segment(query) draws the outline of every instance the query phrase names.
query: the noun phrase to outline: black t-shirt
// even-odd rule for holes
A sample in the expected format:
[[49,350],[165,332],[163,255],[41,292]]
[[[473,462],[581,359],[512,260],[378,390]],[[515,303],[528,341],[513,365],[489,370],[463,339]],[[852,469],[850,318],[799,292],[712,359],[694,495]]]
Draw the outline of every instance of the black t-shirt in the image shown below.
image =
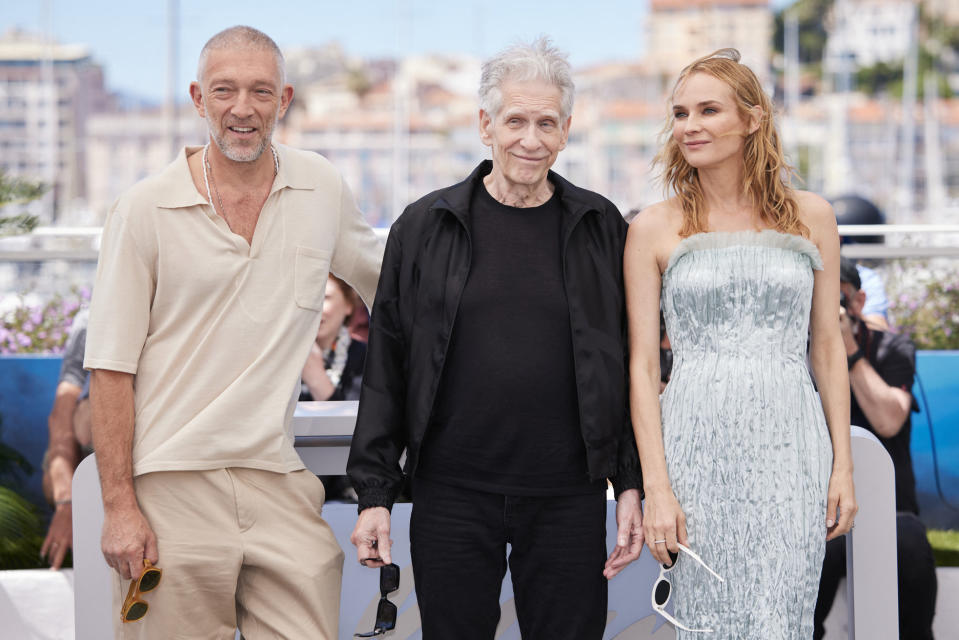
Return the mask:
[[[902,389],[911,394],[915,372],[915,347],[909,339],[902,335],[867,329],[861,322],[858,341],[865,358],[887,384]],[[875,431],[859,405],[855,393],[851,393],[851,424],[868,429],[877,436],[889,453],[894,465],[896,486],[896,510],[918,514],[918,504],[915,488],[915,480],[910,454],[911,420],[909,414],[901,430],[892,438],[884,438]]]
[[595,491],[606,484],[589,480],[585,447],[580,428],[568,302],[564,283],[561,244],[561,205],[556,195],[539,207],[517,208],[500,204],[480,184],[473,192],[470,211],[471,269],[460,301],[428,431],[416,473],[422,477],[479,490],[514,495],[563,495]]

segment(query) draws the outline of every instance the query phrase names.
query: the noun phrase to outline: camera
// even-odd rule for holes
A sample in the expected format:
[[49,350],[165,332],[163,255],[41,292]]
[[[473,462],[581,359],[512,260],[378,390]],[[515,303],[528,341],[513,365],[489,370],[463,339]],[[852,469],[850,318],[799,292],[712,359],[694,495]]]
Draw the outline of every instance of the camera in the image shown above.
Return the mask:
[[673,362],[673,354],[671,349],[666,349],[660,348],[660,362],[661,382],[668,383],[670,379]]

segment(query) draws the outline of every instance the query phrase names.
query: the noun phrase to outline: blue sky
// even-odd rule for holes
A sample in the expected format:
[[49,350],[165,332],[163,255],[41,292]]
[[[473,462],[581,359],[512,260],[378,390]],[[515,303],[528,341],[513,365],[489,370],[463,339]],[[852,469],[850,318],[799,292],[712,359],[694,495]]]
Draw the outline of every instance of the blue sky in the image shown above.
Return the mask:
[[[266,32],[281,46],[317,45],[334,40],[341,42],[348,54],[366,57],[393,56],[400,52],[457,52],[486,56],[519,38],[529,39],[546,32],[560,47],[569,52],[574,66],[610,59],[633,59],[642,53],[642,26],[648,0],[606,0],[595,4],[572,0],[534,1],[485,1],[369,0],[337,1],[315,0],[180,0],[179,82],[185,88],[195,74],[196,57],[205,41],[219,30],[237,24],[248,24]],[[35,32],[46,32],[50,23],[54,37],[63,42],[89,44],[96,60],[105,66],[109,87],[156,99],[163,98],[166,85],[167,33],[167,0],[26,0],[5,0],[0,22],[0,32],[16,26]]]
[[[336,39],[350,55],[366,57],[394,56],[399,53],[456,52],[485,57],[516,40],[549,34],[558,46],[567,51],[575,67],[602,61],[636,59],[644,52],[643,25],[649,0],[442,0],[272,0],[179,0],[180,21],[178,79],[185,100],[187,85],[195,74],[195,61],[204,42],[217,31],[236,24],[248,24],[267,32],[281,47],[319,45]],[[51,32],[60,42],[88,44],[96,61],[104,65],[109,88],[156,100],[163,99],[167,81],[167,0],[4,0],[0,20],[0,32],[16,27],[39,33]],[[774,5],[782,5],[789,0],[774,0]]]

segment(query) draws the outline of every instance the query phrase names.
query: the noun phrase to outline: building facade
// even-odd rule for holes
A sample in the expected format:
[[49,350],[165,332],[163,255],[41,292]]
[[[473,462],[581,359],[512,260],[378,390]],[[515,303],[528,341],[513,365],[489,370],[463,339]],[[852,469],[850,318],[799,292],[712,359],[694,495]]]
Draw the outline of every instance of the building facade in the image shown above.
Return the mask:
[[697,58],[722,48],[733,47],[740,51],[744,63],[751,67],[765,84],[768,80],[773,29],[773,17],[768,0],[651,0],[646,25],[646,61],[654,72],[673,78],[683,67]]
[[17,31],[9,31],[0,38],[0,169],[10,176],[46,183],[50,188],[46,196],[31,206],[31,211],[39,215],[43,223],[55,223],[79,200],[86,198],[86,147],[87,123],[92,114],[107,109],[111,100],[105,89],[102,68],[92,60],[89,49],[82,45],[60,45]]
[[841,73],[845,70],[844,63],[849,65],[849,71],[872,66],[878,63],[897,64],[902,62],[910,43],[910,33],[916,12],[915,3],[910,0],[836,0],[827,19],[829,33],[824,52],[824,70],[830,73]]

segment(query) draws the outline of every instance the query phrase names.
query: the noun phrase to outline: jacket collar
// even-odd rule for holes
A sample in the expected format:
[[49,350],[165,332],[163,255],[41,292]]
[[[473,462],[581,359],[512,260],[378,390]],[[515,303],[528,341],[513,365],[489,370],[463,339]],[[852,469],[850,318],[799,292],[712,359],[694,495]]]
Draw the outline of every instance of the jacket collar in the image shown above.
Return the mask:
[[[491,160],[484,160],[477,166],[465,180],[450,187],[431,205],[430,210],[443,210],[448,211],[455,215],[469,229],[470,205],[474,189],[482,186],[482,180],[491,172],[493,164]],[[570,226],[589,210],[594,208],[584,197],[584,192],[551,169],[548,173],[548,180],[553,184],[559,195],[564,219],[564,229]]]

